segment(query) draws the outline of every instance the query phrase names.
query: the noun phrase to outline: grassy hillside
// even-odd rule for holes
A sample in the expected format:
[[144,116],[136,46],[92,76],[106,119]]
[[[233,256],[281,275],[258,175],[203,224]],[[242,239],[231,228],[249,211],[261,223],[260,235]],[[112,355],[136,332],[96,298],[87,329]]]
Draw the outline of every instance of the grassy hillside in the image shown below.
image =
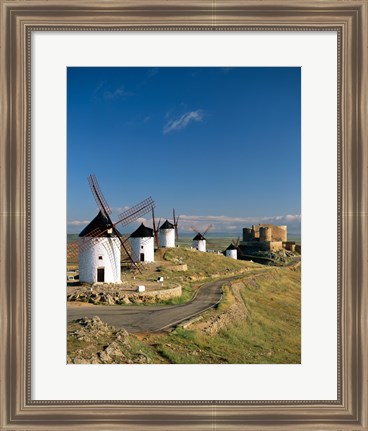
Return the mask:
[[[69,325],[68,344],[69,361],[105,363],[256,363],[300,363],[301,323],[301,301],[300,268],[283,268],[267,267],[244,261],[236,261],[217,254],[203,253],[183,248],[158,251],[156,264],[147,267],[139,277],[155,277],[158,272],[171,282],[180,283],[184,289],[183,300],[188,300],[199,286],[208,279],[225,278],[234,274],[242,274],[241,279],[225,286],[223,299],[217,308],[205,312],[201,318],[188,325],[179,327],[171,333],[134,335],[126,333],[122,342],[121,333],[113,328],[105,331],[101,342],[96,343],[96,338],[81,337],[78,331],[78,324]],[[188,270],[184,272],[176,271],[173,266],[187,264]],[[117,353],[105,356],[107,350]]]
[[[171,249],[161,249],[156,252],[155,257],[155,262],[146,266],[142,274],[123,273],[122,278],[135,283],[140,282],[143,284],[148,280],[152,280],[156,279],[158,275],[164,277],[164,286],[174,286],[180,284],[182,287],[182,297],[167,301],[167,304],[174,304],[186,302],[192,297],[195,292],[204,282],[249,272],[254,273],[265,268],[261,265],[245,261],[240,261],[228,258],[221,254],[200,252],[194,249],[182,248],[173,248]],[[176,269],[182,265],[186,265],[187,271],[181,271]]]
[[[171,249],[160,249],[155,252],[155,262],[146,264],[142,266],[142,272],[133,271],[130,267],[122,267],[121,282],[121,288],[132,291],[138,285],[144,285],[149,290],[169,289],[181,285],[183,293],[181,297],[165,301],[168,304],[176,304],[185,302],[191,299],[196,290],[206,281],[227,277],[244,273],[249,271],[256,272],[265,267],[255,263],[234,260],[217,253],[205,253],[189,248],[173,248]],[[156,283],[159,276],[164,278],[164,283]],[[72,288],[70,286],[67,293],[71,293]]]
[[[170,363],[300,363],[301,355],[300,269],[293,271],[286,269],[274,269],[257,276],[247,276],[233,286],[228,286],[225,290],[224,298],[217,310],[211,310],[205,313],[202,319],[185,328],[180,327],[168,335],[147,335],[143,340],[166,360]],[[219,320],[227,315],[228,319],[223,319],[224,325],[212,333],[209,329]],[[233,311],[237,301],[242,301],[245,307],[245,312],[239,312]]]

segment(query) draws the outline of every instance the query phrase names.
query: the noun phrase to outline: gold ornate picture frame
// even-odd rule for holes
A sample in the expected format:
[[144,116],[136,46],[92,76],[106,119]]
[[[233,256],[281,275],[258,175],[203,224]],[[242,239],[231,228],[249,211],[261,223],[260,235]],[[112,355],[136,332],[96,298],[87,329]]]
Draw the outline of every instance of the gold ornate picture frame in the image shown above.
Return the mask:
[[[368,429],[368,324],[367,234],[368,108],[368,4],[366,0],[316,1],[263,0],[206,1],[134,1],[112,0],[108,2],[76,0],[38,0],[21,1],[1,0],[1,71],[0,76],[1,198],[0,342],[0,430],[140,430],[144,429],[209,430],[338,430],[355,431]],[[336,31],[338,39],[338,144],[338,308],[338,396],[336,401],[197,401],[170,401],[35,401],[31,399],[31,247],[31,67],[30,60],[32,31],[69,31],[105,30],[116,31],[250,31]]]

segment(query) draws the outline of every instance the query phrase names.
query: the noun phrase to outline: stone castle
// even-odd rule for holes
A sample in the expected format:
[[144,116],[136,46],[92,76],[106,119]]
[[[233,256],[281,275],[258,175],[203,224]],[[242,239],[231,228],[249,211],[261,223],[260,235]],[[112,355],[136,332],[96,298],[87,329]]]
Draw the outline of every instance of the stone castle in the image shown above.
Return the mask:
[[279,250],[283,248],[291,251],[295,251],[295,242],[287,240],[287,226],[276,226],[272,224],[257,224],[259,225],[254,225],[250,228],[243,228],[243,238],[239,245],[246,251],[272,251]]

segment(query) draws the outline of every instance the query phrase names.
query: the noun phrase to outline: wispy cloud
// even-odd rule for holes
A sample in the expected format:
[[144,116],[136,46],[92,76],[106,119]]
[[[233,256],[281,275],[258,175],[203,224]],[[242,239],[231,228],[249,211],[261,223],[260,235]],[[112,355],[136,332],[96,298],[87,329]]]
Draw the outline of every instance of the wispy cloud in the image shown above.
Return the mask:
[[92,93],[92,99],[98,100],[102,99],[108,101],[114,100],[128,96],[134,95],[134,93],[127,91],[124,85],[114,86],[110,85],[106,80],[99,82],[94,89]]
[[[228,232],[234,235],[242,235],[242,228],[251,226],[252,224],[267,223],[278,225],[286,225],[290,228],[299,229],[301,221],[301,215],[298,214],[294,215],[281,215],[256,217],[235,217],[220,215],[189,215],[181,214],[178,222],[179,231],[184,232],[191,232],[191,226],[193,226],[200,231],[204,231],[208,225],[213,224],[212,232]],[[140,217],[128,227],[128,231],[133,231],[143,222],[147,227],[152,227],[152,218]],[[86,225],[91,221],[87,220],[75,220],[67,222],[69,226],[76,229]],[[114,208],[114,210],[118,210],[125,211],[129,207],[124,207],[120,208]],[[167,218],[157,214],[157,219],[165,220]]]
[[213,230],[218,231],[233,231],[238,230],[240,235],[242,227],[252,226],[252,224],[267,223],[278,225],[286,225],[290,224],[297,225],[301,223],[301,215],[283,215],[255,217],[235,217],[219,215],[213,216],[215,215],[180,215],[180,219],[179,222],[181,231],[190,231],[193,224],[200,231],[205,229],[209,224],[213,224]]
[[[254,224],[266,223],[278,225],[286,225],[290,228],[299,229],[300,227],[301,215],[283,215],[256,217],[235,217],[219,215],[189,215],[181,214],[178,222],[179,231],[185,233],[192,232],[192,225],[202,233],[211,223],[213,225],[212,232],[228,232],[232,235],[242,235],[242,228],[249,227]],[[130,230],[134,230],[142,221],[147,226],[152,227],[152,219],[150,218],[141,217],[135,222],[130,225]],[[164,220],[167,218],[158,214],[155,218]]]
[[200,122],[204,119],[203,118],[204,115],[202,110],[198,109],[199,110],[187,112],[179,117],[179,118],[174,119],[170,119],[165,125],[163,129],[163,134],[167,134],[174,131],[180,130],[186,128],[189,124],[190,123],[194,121],[196,122]]
[[285,221],[292,222],[301,222],[301,215],[286,215],[285,217]]
[[131,96],[132,94],[133,93],[129,92],[126,91],[124,86],[120,86],[114,90],[107,90],[103,92],[103,98],[106,100],[113,100],[126,96]]

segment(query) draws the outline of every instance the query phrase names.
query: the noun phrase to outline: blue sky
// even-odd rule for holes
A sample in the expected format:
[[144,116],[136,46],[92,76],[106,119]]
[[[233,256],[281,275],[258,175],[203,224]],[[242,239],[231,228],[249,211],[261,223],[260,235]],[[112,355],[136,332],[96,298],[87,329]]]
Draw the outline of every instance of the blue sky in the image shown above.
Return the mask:
[[[173,206],[180,215],[179,228],[182,232],[190,231],[190,226],[194,225],[200,230],[212,222],[214,232],[227,232],[240,236],[242,227],[255,223],[287,224],[298,230],[300,224],[301,190],[301,68],[206,68],[202,67],[162,68],[141,68],[72,67],[67,69],[67,232],[79,233],[98,211],[87,181],[89,174],[94,173],[110,206],[116,214],[150,196],[154,199],[156,216],[170,219]],[[136,223],[129,226],[127,231],[136,228]]]

